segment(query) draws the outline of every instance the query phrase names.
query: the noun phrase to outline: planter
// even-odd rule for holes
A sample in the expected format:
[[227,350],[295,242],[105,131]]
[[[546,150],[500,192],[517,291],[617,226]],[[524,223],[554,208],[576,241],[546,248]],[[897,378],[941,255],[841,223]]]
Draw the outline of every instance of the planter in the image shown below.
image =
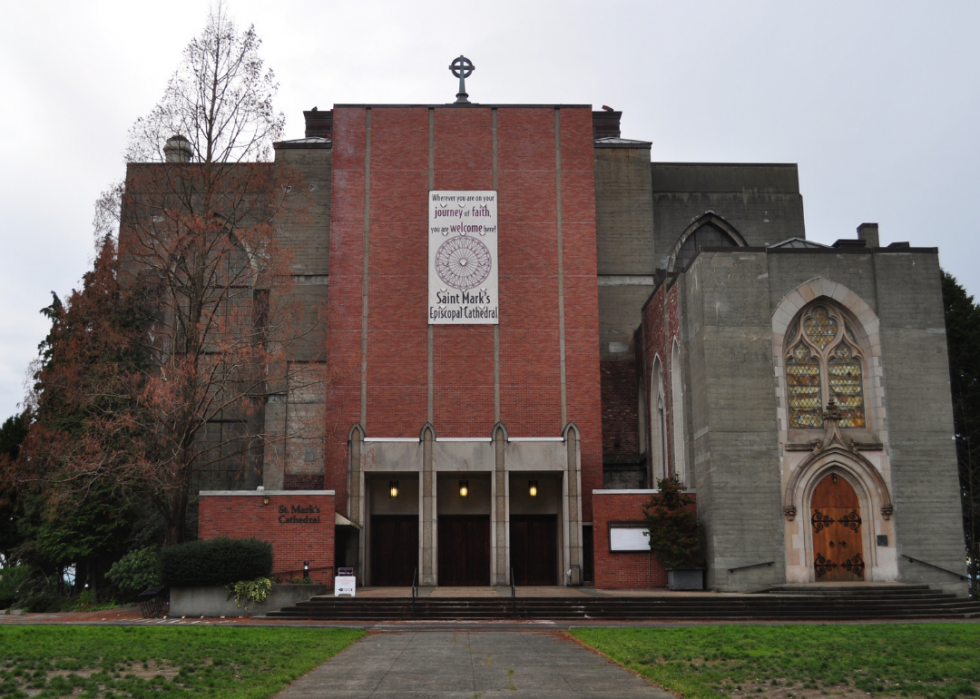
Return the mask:
[[[223,586],[197,587],[172,588],[170,594],[169,617],[221,617],[237,617],[246,615],[244,608],[236,606],[235,598],[228,599],[227,589]],[[261,603],[243,602],[248,608],[249,616],[260,616],[308,600],[314,595],[331,594],[330,586],[318,584],[300,585],[285,584],[273,586],[266,600]]]
[[668,577],[668,590],[704,590],[703,580],[704,578],[702,569],[671,569],[667,571]]

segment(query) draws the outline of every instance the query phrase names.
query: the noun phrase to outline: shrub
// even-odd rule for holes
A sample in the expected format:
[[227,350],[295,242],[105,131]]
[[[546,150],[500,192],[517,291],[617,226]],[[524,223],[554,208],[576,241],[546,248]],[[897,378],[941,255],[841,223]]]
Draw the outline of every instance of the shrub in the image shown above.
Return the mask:
[[227,586],[228,599],[234,597],[237,607],[243,608],[247,616],[249,614],[248,603],[260,603],[266,600],[271,589],[273,583],[270,578],[260,577],[253,580],[238,581]]
[[165,549],[161,552],[160,559],[163,584],[173,587],[214,586],[269,576],[272,570],[273,561],[271,544],[255,539],[234,539],[221,538],[211,540],[190,542]]
[[0,609],[6,608],[12,606],[19,594],[21,585],[29,578],[31,572],[29,566],[15,566],[0,569]]
[[122,594],[132,598],[137,596],[149,587],[159,586],[161,582],[159,561],[156,549],[152,547],[148,547],[129,552],[113,565],[105,576],[117,587]]
[[667,569],[685,569],[701,567],[700,545],[700,529],[696,514],[687,509],[695,502],[691,497],[683,493],[681,485],[676,476],[671,476],[658,481],[658,494],[651,496],[650,501],[643,506],[644,518],[650,534],[650,545],[659,562]]
[[23,608],[30,613],[50,613],[62,611],[70,605],[70,601],[68,599],[51,592],[44,592],[28,597],[23,603]]
[[87,589],[81,592],[71,601],[71,605],[74,610],[83,611],[90,609],[98,605],[98,598],[95,590]]

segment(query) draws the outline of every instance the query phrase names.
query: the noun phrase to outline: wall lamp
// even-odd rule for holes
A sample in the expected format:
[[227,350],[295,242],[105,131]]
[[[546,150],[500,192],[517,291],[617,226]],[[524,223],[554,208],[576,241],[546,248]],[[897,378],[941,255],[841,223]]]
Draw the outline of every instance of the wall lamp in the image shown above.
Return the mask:
[[469,492],[468,484],[468,480],[459,480],[459,497],[463,498],[467,497]]
[[538,480],[529,480],[529,497],[536,497],[538,494]]
[[265,506],[269,505],[270,501],[270,499],[268,496],[264,496],[266,497],[263,497],[263,505]]
[[399,493],[399,481],[395,480],[391,480],[389,483],[389,494],[391,498],[397,498]]

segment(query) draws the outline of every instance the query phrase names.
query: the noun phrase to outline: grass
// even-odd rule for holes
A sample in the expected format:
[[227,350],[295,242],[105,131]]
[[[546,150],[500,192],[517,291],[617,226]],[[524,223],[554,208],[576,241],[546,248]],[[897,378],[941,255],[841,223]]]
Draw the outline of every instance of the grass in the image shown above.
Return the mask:
[[114,627],[44,626],[36,627],[0,627],[0,697],[49,697],[70,696],[74,698],[109,697],[140,699],[144,697],[184,697],[257,698],[268,697],[366,634],[362,631],[341,629],[248,628],[222,627]]
[[980,688],[980,625],[966,624],[711,626],[675,628],[602,628],[573,630],[574,637],[667,689],[690,699],[715,699],[753,697],[769,699],[817,699],[834,696],[849,698],[880,696],[938,699],[977,695]]

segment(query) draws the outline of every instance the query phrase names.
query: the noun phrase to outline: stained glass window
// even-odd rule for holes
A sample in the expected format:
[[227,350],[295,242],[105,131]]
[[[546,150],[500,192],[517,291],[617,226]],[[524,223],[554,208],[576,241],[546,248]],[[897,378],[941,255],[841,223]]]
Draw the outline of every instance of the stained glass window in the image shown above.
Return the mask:
[[823,410],[832,397],[843,412],[843,417],[838,423],[841,428],[862,428],[866,427],[863,388],[863,361],[855,333],[835,308],[817,305],[803,312],[799,320],[793,323],[786,337],[787,343],[796,340],[798,327],[802,324],[802,334],[786,356],[786,372],[788,393],[789,425],[790,429],[819,429],[823,427]]
[[827,309],[821,306],[816,306],[804,322],[804,328],[806,336],[821,350],[825,349],[833,340],[837,336],[838,324],[836,319],[828,315]]
[[813,356],[809,347],[801,342],[795,347],[787,361],[787,377],[790,413],[790,428],[818,428],[822,426],[822,415],[823,411],[819,360]]
[[840,427],[848,427],[863,428],[865,424],[863,397],[863,380],[861,363],[846,343],[841,343],[835,349],[832,357],[828,360],[829,386],[831,396],[842,409],[844,416],[838,423]]

